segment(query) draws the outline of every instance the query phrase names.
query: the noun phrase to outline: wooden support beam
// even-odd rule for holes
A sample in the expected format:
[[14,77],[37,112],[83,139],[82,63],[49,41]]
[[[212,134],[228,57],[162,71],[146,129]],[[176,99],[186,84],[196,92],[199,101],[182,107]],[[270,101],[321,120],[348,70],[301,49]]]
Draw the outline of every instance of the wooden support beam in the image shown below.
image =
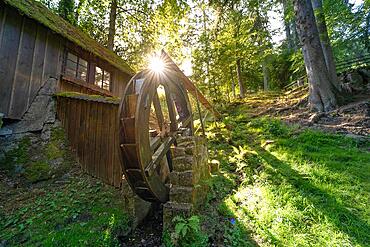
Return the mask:
[[203,106],[214,114],[214,116],[218,118],[221,117],[220,113],[216,110],[214,108],[211,104],[205,97],[198,89],[194,84],[180,69],[164,50],[162,50],[162,52],[161,56],[164,61],[171,66],[168,66],[172,69],[183,79],[185,88],[189,91],[188,92],[192,94],[196,99],[200,101],[200,102]]
[[156,170],[160,162],[166,154],[170,149],[170,146],[175,142],[175,138],[171,136],[167,138],[166,138],[159,148],[157,150],[153,155],[152,157],[152,161],[149,164],[145,169],[145,172],[147,176],[151,176]]

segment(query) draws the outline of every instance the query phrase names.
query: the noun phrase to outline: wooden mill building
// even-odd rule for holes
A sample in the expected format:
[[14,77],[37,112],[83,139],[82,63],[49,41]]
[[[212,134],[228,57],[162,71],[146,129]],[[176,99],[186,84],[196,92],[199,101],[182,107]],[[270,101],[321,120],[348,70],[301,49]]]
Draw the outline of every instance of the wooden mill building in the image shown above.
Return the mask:
[[32,0],[0,0],[0,113],[4,114],[6,119],[21,119],[35,98],[42,85],[50,78],[55,78],[58,83],[58,91],[68,91],[107,96],[121,96],[126,84],[134,73],[132,69],[117,55],[104,47],[80,30],[53,13],[41,4]]
[[[0,137],[26,133],[38,134],[49,133],[54,123],[59,124],[58,119],[64,129],[70,145],[83,171],[103,181],[116,187],[123,186],[123,173],[119,158],[118,113],[119,101],[115,98],[122,96],[126,86],[135,72],[117,55],[104,47],[80,30],[53,13],[41,4],[32,0],[0,0],[0,113],[4,114],[6,124],[0,129]],[[210,111],[217,115],[211,105],[195,86],[180,70],[172,60],[174,72],[179,74],[183,81],[186,89],[191,94]],[[55,97],[55,92],[77,92],[81,94],[66,94],[60,93]],[[107,96],[116,96],[112,98],[89,96],[85,94]],[[49,90],[51,84],[54,90]]]

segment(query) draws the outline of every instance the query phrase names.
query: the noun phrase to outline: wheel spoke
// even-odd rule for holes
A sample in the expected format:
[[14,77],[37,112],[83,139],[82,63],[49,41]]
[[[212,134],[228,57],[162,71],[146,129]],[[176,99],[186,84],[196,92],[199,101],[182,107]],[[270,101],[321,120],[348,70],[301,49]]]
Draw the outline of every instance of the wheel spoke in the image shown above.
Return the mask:
[[189,125],[189,124],[192,120],[192,118],[190,115],[188,118],[184,119],[181,123],[181,127],[183,127],[183,128]]
[[175,138],[171,136],[169,137],[167,137],[152,156],[152,160],[149,164],[145,169],[145,172],[147,176],[149,176],[153,174],[156,170],[160,162],[169,150],[171,146],[175,141]]
[[150,144],[151,149],[154,153],[155,149],[156,151],[158,147],[161,143],[161,139],[160,135],[157,136],[151,139]]
[[163,127],[164,122],[164,118],[159,98],[158,93],[157,91],[154,92],[153,103],[154,107],[156,116],[157,118],[158,124],[161,131],[162,132],[164,125]]
[[170,131],[172,132],[176,131],[178,127],[177,124],[176,116],[175,111],[174,104],[171,97],[170,90],[168,86],[165,86],[166,101],[167,103],[170,120]]

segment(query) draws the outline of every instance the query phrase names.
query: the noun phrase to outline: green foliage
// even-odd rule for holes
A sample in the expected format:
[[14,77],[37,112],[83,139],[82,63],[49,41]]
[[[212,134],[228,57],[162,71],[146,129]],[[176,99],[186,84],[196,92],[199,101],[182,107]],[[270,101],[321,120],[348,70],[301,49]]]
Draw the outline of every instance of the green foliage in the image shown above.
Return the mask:
[[277,137],[281,137],[286,136],[289,132],[289,128],[285,125],[279,120],[274,118],[262,117],[263,118],[259,118],[251,120],[250,123],[248,123],[247,127],[249,127],[251,131],[267,138],[271,137],[272,138]]
[[17,167],[17,165],[21,165],[27,163],[29,159],[28,150],[31,144],[30,138],[28,137],[24,137],[24,138],[20,140],[17,146],[6,153],[4,157],[0,160],[1,167],[6,171],[8,175],[14,174],[15,171]]
[[74,0],[59,0],[58,9],[58,13],[62,18],[66,20],[72,24],[74,24],[76,23],[74,11],[75,9],[75,4]]
[[38,194],[31,193],[32,198],[23,200],[9,208],[9,212],[0,218],[0,239],[4,240],[11,246],[116,246],[120,246],[116,235],[128,230],[129,222],[128,218],[123,209],[124,202],[120,193],[116,189],[103,184],[84,175],[84,176],[73,177],[68,183],[57,185],[51,184],[48,188],[40,189]]
[[224,242],[225,246],[234,247],[245,247],[254,246],[253,244],[245,240],[245,233],[238,223],[237,225],[232,225],[225,227],[224,240]]
[[207,246],[208,238],[201,230],[200,225],[200,220],[198,216],[192,216],[189,218],[184,218],[180,216],[177,216],[172,220],[175,225],[174,231],[169,235],[169,233],[165,232],[163,237],[165,246],[169,247],[172,246],[190,247]]
[[[367,246],[370,241],[369,234],[369,217],[368,200],[370,196],[369,183],[370,170],[369,139],[358,140],[339,135],[313,130],[300,130],[295,126],[288,126],[279,120],[265,117],[250,119],[246,115],[249,109],[243,105],[228,109],[229,116],[224,118],[225,125],[229,126],[232,146],[223,142],[222,137],[210,141],[210,158],[219,160],[221,173],[214,178],[213,187],[221,192],[215,192],[211,199],[221,200],[217,208],[218,213],[227,221],[221,223],[224,246],[255,246],[256,242],[261,246]],[[265,146],[260,143],[267,139],[274,141]],[[223,188],[228,188],[229,192],[223,193]],[[215,127],[207,131],[219,131]]]

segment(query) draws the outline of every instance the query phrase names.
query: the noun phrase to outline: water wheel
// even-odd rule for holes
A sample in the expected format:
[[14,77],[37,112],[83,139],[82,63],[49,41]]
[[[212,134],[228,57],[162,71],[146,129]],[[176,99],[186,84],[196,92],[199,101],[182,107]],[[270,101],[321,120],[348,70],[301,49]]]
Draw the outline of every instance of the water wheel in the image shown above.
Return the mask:
[[187,93],[184,87],[180,76],[175,72],[167,69],[162,73],[157,73],[150,70],[145,70],[138,73],[132,78],[126,88],[120,104],[119,111],[120,129],[119,127],[120,147],[120,157],[124,175],[134,192],[144,200],[166,202],[168,199],[169,189],[166,185],[170,171],[172,170],[172,162],[171,145],[177,145],[176,138],[181,135],[193,135],[193,127],[192,114]]

